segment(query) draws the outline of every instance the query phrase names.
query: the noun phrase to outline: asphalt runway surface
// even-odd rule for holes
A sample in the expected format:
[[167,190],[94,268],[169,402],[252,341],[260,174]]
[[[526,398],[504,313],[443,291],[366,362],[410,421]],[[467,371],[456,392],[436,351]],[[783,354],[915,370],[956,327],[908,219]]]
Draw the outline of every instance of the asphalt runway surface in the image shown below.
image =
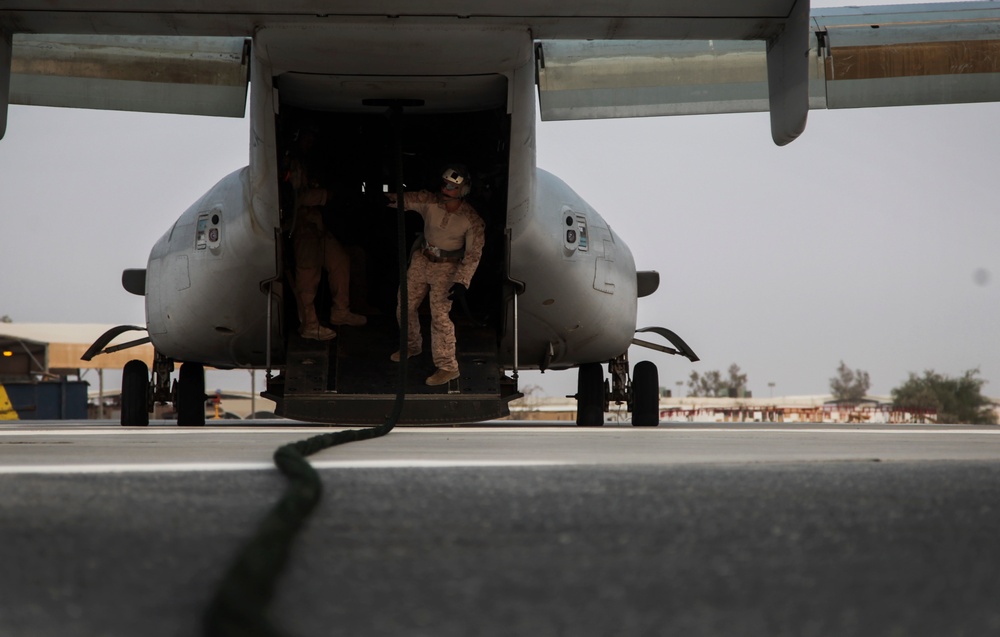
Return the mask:
[[[1000,633],[1000,427],[663,423],[658,428],[554,426],[490,423],[484,426],[397,429],[384,438],[328,449],[309,458],[322,477],[325,494],[296,542],[267,616],[283,634],[300,637],[341,634],[444,636],[489,635],[983,635]],[[269,461],[274,448],[330,429],[227,422],[225,427],[124,429],[114,424],[18,423],[0,425],[0,636],[188,636],[201,634],[201,617],[225,569],[288,483]]]

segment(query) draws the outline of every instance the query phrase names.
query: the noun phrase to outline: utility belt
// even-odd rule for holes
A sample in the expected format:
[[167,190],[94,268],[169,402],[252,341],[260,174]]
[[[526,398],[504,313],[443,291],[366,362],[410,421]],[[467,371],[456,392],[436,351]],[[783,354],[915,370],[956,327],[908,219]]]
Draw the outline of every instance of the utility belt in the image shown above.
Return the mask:
[[460,263],[464,257],[465,252],[464,248],[457,250],[445,250],[425,243],[421,249],[422,254],[430,261],[434,263]]

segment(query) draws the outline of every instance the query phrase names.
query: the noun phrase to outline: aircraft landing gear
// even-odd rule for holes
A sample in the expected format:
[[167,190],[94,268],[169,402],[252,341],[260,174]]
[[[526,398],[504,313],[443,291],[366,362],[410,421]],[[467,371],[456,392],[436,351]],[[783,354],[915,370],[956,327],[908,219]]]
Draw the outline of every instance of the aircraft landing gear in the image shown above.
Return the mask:
[[130,360],[123,369],[121,401],[121,426],[147,426],[154,403],[173,402],[177,413],[177,423],[181,426],[197,426],[205,424],[205,389],[204,366],[197,363],[185,363],[181,366],[178,381],[172,385],[171,376],[174,369],[174,361],[154,352],[152,384],[147,366],[142,360]]
[[148,426],[149,422],[150,386],[147,364],[141,360],[131,360],[124,366],[122,380],[120,425],[125,426]]
[[174,403],[177,415],[177,425],[182,426],[203,426],[205,422],[205,385],[204,366],[197,363],[186,362],[181,364]]
[[659,426],[659,394],[658,371],[654,363],[647,361],[641,361],[634,366],[632,377],[628,379],[628,361],[627,352],[609,362],[609,368],[612,372],[612,382],[611,399],[619,403],[626,403],[631,414],[633,426]]
[[642,361],[635,364],[631,386],[631,402],[632,422],[633,426],[659,426],[659,396],[658,373],[656,365],[650,361]]
[[602,426],[604,422],[604,414],[607,409],[607,390],[603,376],[603,369],[600,363],[588,363],[580,366],[578,372],[578,385],[576,397],[577,401],[577,415],[576,422],[578,426]]
[[632,426],[659,426],[659,394],[658,371],[654,363],[647,361],[636,363],[631,381],[628,376],[628,361],[627,352],[607,362],[611,381],[609,389],[603,378],[603,369],[600,363],[589,363],[580,366],[578,373],[577,408],[577,424],[581,426],[601,426],[610,402],[614,400],[617,404],[626,403],[632,414]]

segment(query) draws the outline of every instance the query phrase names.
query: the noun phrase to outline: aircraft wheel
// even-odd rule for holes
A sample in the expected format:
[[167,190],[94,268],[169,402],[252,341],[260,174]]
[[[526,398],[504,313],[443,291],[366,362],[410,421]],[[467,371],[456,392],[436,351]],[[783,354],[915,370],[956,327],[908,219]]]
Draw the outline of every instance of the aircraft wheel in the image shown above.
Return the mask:
[[181,365],[179,374],[175,404],[177,415],[177,425],[182,426],[201,426],[205,424],[205,386],[204,367],[200,364],[187,362]]
[[603,369],[600,363],[588,363],[580,366],[578,371],[577,408],[577,417],[576,422],[578,426],[600,426],[604,425],[605,393],[605,385],[603,375]]
[[632,380],[633,399],[632,410],[632,426],[659,426],[659,396],[658,373],[656,365],[650,361],[641,361],[635,365]]
[[142,360],[131,360],[124,366],[122,380],[120,425],[125,426],[147,426],[149,422],[148,403],[149,381],[148,367]]

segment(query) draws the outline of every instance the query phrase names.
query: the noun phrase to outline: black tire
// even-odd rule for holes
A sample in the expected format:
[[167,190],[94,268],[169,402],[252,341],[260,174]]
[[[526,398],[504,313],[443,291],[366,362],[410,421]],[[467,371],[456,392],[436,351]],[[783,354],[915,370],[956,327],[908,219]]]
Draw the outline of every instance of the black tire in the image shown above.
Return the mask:
[[202,364],[188,362],[182,364],[180,368],[175,401],[175,407],[177,415],[177,425],[182,426],[203,426],[205,422],[205,385],[204,368]]
[[641,361],[635,365],[632,380],[632,426],[659,426],[659,395],[658,370],[655,364],[650,361]]
[[577,415],[576,422],[578,426],[603,426],[604,422],[605,402],[605,385],[603,375],[603,366],[599,363],[588,363],[580,366],[578,371],[577,408]]
[[131,360],[124,366],[122,380],[120,425],[125,426],[148,426],[149,422],[148,402],[149,382],[149,374],[147,365],[142,360]]

